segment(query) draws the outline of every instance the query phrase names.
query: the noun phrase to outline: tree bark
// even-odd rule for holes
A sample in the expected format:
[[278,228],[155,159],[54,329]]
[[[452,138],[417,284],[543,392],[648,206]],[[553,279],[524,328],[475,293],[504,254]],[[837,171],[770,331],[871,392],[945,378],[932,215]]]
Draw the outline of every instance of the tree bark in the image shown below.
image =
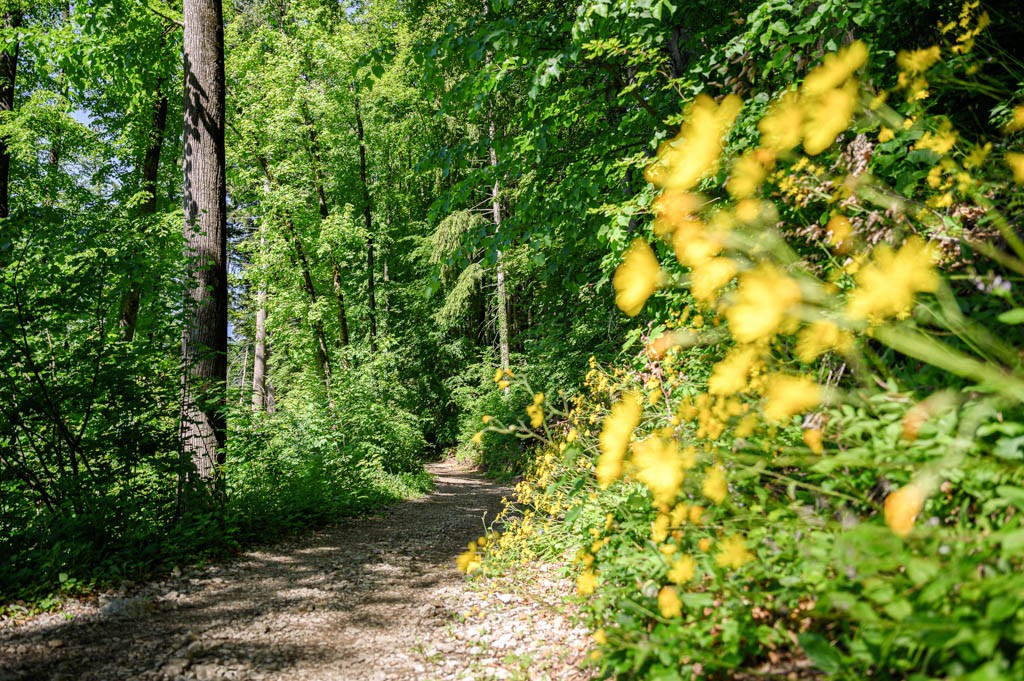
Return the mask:
[[[16,79],[20,42],[15,41],[8,51],[4,51],[0,57],[0,113],[14,111]],[[0,136],[0,218],[8,218],[10,213],[9,192],[10,184],[10,163],[11,159],[9,147],[6,138]],[[4,14],[3,20],[5,29],[16,29],[20,27],[22,22],[22,16],[20,11],[11,11]]]
[[189,457],[193,468],[185,477],[202,483],[209,491],[220,492],[218,468],[223,462],[226,431],[225,413],[227,378],[227,272],[225,135],[225,97],[222,0],[185,0],[183,6],[184,40],[183,194],[184,230],[188,262],[182,347],[183,374],[182,389],[181,438],[183,455]]
[[266,369],[267,363],[266,326],[267,311],[266,306],[266,291],[262,287],[257,295],[257,307],[255,329],[255,342],[253,367],[252,400],[253,409],[257,411],[265,411],[267,403]]
[[[509,331],[508,322],[508,306],[504,273],[501,250],[498,248],[496,258],[496,278],[497,312],[500,364],[501,368],[507,372],[510,368]],[[492,206],[492,217],[495,228],[495,237],[499,234],[501,228],[500,185],[496,176],[491,190]],[[497,158],[493,143],[495,127],[492,119],[489,123],[489,131],[491,143],[489,147],[490,164],[493,169],[497,167]],[[505,394],[509,395],[509,388],[505,387]]]
[[[148,136],[142,169],[140,189],[148,195],[139,207],[139,215],[144,223],[157,212],[158,205],[157,198],[159,164],[166,128],[168,109],[168,98],[162,91],[162,84],[158,84],[154,106],[152,127]],[[135,337],[142,292],[142,282],[136,275],[122,300],[119,324],[124,342],[131,343]]]
[[364,223],[367,232],[368,308],[371,354],[377,354],[377,318],[374,275],[374,240],[372,228],[372,222],[371,201],[367,176],[366,146],[364,136],[364,128],[360,109],[359,96],[354,95],[354,106],[359,146],[360,176],[362,190]]

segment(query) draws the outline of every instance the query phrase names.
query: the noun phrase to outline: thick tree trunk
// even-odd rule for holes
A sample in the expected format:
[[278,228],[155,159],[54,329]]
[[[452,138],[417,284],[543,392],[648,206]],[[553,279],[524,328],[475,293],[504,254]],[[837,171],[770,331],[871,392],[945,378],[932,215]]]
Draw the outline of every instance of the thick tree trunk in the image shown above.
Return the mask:
[[[147,196],[139,208],[139,214],[144,223],[151,216],[155,215],[158,207],[157,198],[159,164],[166,128],[168,109],[168,98],[162,91],[162,85],[158,85],[154,106],[152,127],[149,134],[142,168],[141,189]],[[121,312],[119,323],[123,341],[131,343],[135,335],[142,294],[142,281],[136,276],[122,299]]]
[[377,317],[374,275],[374,240],[372,228],[372,222],[371,201],[367,176],[366,148],[364,136],[364,128],[361,115],[359,99],[357,94],[354,98],[354,106],[359,146],[360,176],[362,190],[364,223],[367,234],[367,258],[368,314],[369,320],[371,353],[375,354],[377,350]]
[[[20,43],[16,41],[0,55],[0,113],[13,111],[14,107],[17,70]],[[10,152],[6,138],[0,137],[0,218],[8,218],[10,213]],[[15,29],[21,26],[22,17],[20,12],[15,11],[5,13],[3,17],[4,26],[8,29]]]
[[185,0],[183,5],[184,47],[183,197],[185,241],[188,263],[182,350],[183,374],[181,428],[182,451],[192,462],[195,478],[214,491],[218,491],[218,466],[223,463],[226,427],[224,410],[227,382],[227,325],[226,212],[224,44],[221,0]]

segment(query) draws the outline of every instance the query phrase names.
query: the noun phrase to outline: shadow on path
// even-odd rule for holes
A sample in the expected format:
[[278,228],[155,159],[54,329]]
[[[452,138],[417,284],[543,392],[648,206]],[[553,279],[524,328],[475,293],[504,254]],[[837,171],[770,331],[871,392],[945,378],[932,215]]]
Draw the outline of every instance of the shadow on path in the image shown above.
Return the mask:
[[436,636],[450,619],[443,602],[444,593],[462,588],[462,578],[454,566],[454,557],[494,519],[508,490],[452,463],[428,465],[435,478],[435,491],[424,498],[398,504],[379,516],[352,520],[286,543],[247,552],[231,563],[198,570],[180,578],[145,586],[71,621],[52,615],[27,625],[0,630],[0,681],[135,679],[169,680],[184,679],[419,679],[428,673],[412,650]]

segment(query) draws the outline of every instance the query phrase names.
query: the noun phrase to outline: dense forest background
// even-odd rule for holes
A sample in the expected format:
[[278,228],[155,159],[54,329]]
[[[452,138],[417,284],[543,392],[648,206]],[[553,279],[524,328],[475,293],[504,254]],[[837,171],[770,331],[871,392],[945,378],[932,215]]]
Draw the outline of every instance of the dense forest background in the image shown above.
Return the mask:
[[[453,451],[501,476],[530,471],[538,495],[562,495],[545,513],[528,493],[518,506],[565,522],[559,550],[579,545],[586,575],[579,593],[595,593],[597,549],[584,550],[609,515],[633,507],[631,545],[648,541],[652,522],[669,523],[668,495],[637,460],[625,468],[650,491],[603,498],[596,507],[569,501],[603,493],[622,475],[608,473],[610,444],[598,441],[601,419],[637,409],[652,433],[701,418],[697,387],[650,395],[675,381],[704,386],[732,343],[775,358],[850,399],[793,396],[758,436],[739,425],[749,407],[723,402],[762,370],[750,357],[715,414],[692,437],[707,445],[711,500],[748,442],[784,458],[732,481],[774,478],[764,489],[841,526],[843,513],[876,513],[882,500],[928,463],[927,498],[946,480],[970,480],[963,500],[944,488],[952,516],[1002,512],[1009,523],[1022,503],[1019,350],[1020,207],[1024,13],[1018,3],[641,0],[576,2],[384,0],[232,0],[224,3],[227,295],[229,307],[226,384],[204,408],[219,415],[226,431],[213,493],[183,443],[183,336],[195,322],[187,302],[196,264],[185,245],[183,7],[176,0],[3,1],[0,64],[0,556],[0,604],[21,598],[45,605],[55,594],[158,571],[377,506],[430,488],[421,463]],[[874,263],[882,280],[914,267],[911,251],[872,252],[877,244],[901,246],[929,242],[944,287],[924,273],[906,284],[910,294],[935,294],[927,313],[899,301],[886,313],[862,304],[856,358],[840,330],[818,325],[816,351],[779,320],[770,334],[747,332],[716,294],[740,272],[757,271],[766,290],[742,303],[771,310],[795,285],[758,266],[766,256],[829,284],[794,298],[821,307],[826,295],[866,286],[849,262]],[[612,670],[654,674],[681,664],[660,654],[679,631],[653,624],[679,615],[668,591],[640,585],[647,611],[622,609],[623,593],[608,591],[592,612]],[[711,225],[756,223],[781,237],[717,245],[747,254],[710,275],[687,249],[690,213]],[[954,663],[979,674],[998,651],[1003,674],[1022,644],[1015,602],[992,605],[984,586],[989,637]],[[796,632],[819,666],[840,664],[819,642],[876,621],[833,595],[847,616]],[[905,413],[917,403],[919,422],[947,412],[931,449],[894,461]],[[817,455],[838,423],[847,457],[802,479],[794,447]],[[799,98],[808,112],[788,147],[758,121]],[[684,181],[668,148],[691,137],[711,140],[710,160]],[[735,620],[700,645],[724,645],[724,666],[755,656]],[[976,571],[1011,574],[1024,540],[1018,532],[989,564],[969,551]],[[623,547],[605,574],[636,591],[640,558]],[[906,641],[855,639],[843,652],[879,660],[856,645],[897,650]],[[992,459],[976,480],[966,459],[945,457],[953,448]],[[751,640],[778,646],[762,617],[747,617]],[[930,564],[911,576],[914,594],[937,573]],[[925,331],[913,337],[888,330],[882,318]],[[736,546],[720,567],[740,569],[747,555]],[[731,509],[773,507],[761,493]],[[842,510],[797,489],[844,498]],[[871,581],[851,590],[877,605]],[[671,533],[654,530],[655,556]],[[940,338],[949,351],[922,344],[921,337]],[[792,419],[825,403],[813,421]],[[604,631],[614,625],[625,634],[609,643]],[[684,343],[679,328],[706,335]],[[867,172],[880,184],[848,182]],[[679,363],[660,363],[671,348]]]

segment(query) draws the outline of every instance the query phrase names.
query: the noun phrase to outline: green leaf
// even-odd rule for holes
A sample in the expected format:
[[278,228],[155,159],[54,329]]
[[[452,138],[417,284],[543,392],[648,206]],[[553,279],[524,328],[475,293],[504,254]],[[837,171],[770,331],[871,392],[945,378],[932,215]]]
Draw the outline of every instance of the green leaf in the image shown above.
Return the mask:
[[831,674],[837,673],[841,668],[841,658],[839,654],[824,637],[815,633],[805,633],[798,636],[799,643],[807,655],[818,668],[826,673]]
[[1000,314],[997,318],[999,321],[1005,324],[1015,325],[1024,323],[1024,308],[1016,308]]

